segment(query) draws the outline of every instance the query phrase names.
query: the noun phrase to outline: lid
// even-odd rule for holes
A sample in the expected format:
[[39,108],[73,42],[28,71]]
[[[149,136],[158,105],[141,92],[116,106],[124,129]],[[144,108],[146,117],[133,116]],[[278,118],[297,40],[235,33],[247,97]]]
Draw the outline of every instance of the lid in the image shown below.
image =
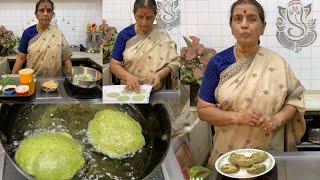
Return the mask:
[[29,90],[29,86],[27,85],[20,85],[16,87],[16,92],[19,93],[24,93],[28,91]]
[[33,74],[34,72],[34,70],[30,68],[24,68],[26,69],[21,69],[19,72],[19,74]]

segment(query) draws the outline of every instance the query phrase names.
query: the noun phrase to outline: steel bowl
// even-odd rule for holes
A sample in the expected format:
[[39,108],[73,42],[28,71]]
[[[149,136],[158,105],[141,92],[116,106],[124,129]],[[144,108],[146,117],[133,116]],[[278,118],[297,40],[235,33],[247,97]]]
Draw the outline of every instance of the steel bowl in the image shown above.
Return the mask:
[[[52,92],[56,91],[59,85],[57,81],[55,80],[48,80],[41,82],[41,85],[40,85],[43,91],[48,92]],[[54,83],[55,85],[55,86],[51,88],[47,87],[46,87],[44,83]]]
[[308,141],[316,144],[320,144],[320,128],[311,128],[310,130],[309,128],[308,135]]
[[[66,73],[67,80],[73,85],[74,85],[81,88],[92,88],[98,86],[102,78],[102,73],[92,68],[81,66],[74,66],[73,68],[69,69]],[[92,77],[92,79],[90,80],[76,78],[80,76],[78,75]]]

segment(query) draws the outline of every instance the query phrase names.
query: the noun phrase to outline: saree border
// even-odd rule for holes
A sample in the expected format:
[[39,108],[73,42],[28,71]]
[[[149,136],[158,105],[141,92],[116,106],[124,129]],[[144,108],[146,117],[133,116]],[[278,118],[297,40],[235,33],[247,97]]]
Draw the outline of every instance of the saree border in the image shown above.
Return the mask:
[[136,44],[142,40],[146,39],[151,33],[154,29],[158,28],[159,27],[155,24],[154,24],[149,31],[148,31],[142,35],[136,35],[131,38],[128,41],[127,39],[126,46],[125,48],[129,48]]

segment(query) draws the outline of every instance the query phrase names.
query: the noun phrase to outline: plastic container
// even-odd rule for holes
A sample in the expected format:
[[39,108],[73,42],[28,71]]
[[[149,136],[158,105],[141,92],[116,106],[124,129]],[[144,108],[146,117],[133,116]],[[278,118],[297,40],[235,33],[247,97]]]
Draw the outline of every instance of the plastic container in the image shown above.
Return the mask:
[[17,85],[6,85],[3,89],[2,91],[4,95],[14,95],[15,94],[16,86]]
[[22,69],[19,71],[20,83],[23,84],[28,84],[34,81],[33,78],[34,80],[33,76],[34,70],[30,68],[24,68],[26,69]]
[[28,94],[29,86],[27,85],[20,85],[16,87],[16,94],[19,95],[27,95]]
[[22,83],[19,85],[25,85],[29,86],[28,94],[29,92],[29,94],[33,94],[35,91],[35,85],[36,87],[35,83],[36,84],[33,80],[31,83],[24,84]]

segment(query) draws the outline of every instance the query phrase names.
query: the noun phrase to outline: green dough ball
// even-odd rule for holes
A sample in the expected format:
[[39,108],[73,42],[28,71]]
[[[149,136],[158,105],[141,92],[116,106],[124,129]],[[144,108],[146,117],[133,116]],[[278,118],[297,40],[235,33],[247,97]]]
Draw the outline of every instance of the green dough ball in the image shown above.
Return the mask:
[[232,163],[236,164],[237,160],[240,158],[246,157],[244,155],[240,154],[232,153],[229,158],[228,160]]
[[123,94],[130,94],[134,93],[134,91],[130,89],[125,89],[120,92]]
[[145,145],[145,141],[140,124],[132,118],[124,113],[118,111],[107,109],[96,113],[94,119],[89,122],[88,131],[88,136],[90,141],[97,151],[102,153],[110,157],[110,158],[119,159],[123,158],[126,155],[132,155],[140,149]]
[[111,93],[107,93],[106,96],[110,98],[115,98],[119,96],[121,94],[117,92],[109,92]]
[[139,95],[132,97],[132,101],[140,102],[144,100],[145,98],[145,96],[143,95]]
[[117,101],[122,102],[128,101],[130,99],[129,96],[119,96],[115,99],[117,99]]
[[237,173],[240,169],[238,165],[234,164],[226,164],[221,167],[221,171],[225,173],[232,174]]
[[240,166],[241,167],[249,167],[255,164],[253,159],[249,157],[245,157],[244,155],[240,154],[232,153],[230,157],[229,156],[229,161]]
[[256,152],[258,153],[253,153],[250,157],[254,160],[255,164],[260,163],[264,161],[268,158],[268,155],[264,152]]
[[15,160],[22,170],[40,180],[46,180],[71,179],[80,168],[84,165],[85,161],[82,155],[82,148],[69,134],[61,132],[45,132],[29,138],[22,141],[16,152],[15,156]]
[[140,89],[140,92],[137,94],[141,95],[146,93],[146,89]]
[[256,164],[251,167],[248,169],[247,170],[248,173],[253,174],[259,174],[265,171],[266,170],[266,166],[264,164],[258,163],[260,164]]

